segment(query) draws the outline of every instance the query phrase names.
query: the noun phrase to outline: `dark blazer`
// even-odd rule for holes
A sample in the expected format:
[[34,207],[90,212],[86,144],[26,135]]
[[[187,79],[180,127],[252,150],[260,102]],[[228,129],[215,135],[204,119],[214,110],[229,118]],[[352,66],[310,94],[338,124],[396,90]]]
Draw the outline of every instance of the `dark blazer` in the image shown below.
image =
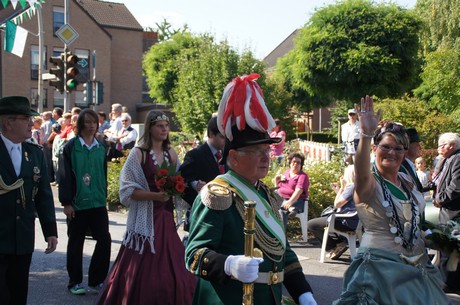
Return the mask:
[[456,150],[449,158],[447,158],[443,164],[443,168],[439,175],[439,180],[437,184],[436,192],[434,198],[442,207],[443,211],[445,209],[452,211],[460,211],[460,150]]
[[0,219],[0,254],[17,255],[31,254],[34,250],[35,232],[35,215],[38,215],[45,239],[50,236],[57,236],[57,229],[53,197],[48,176],[48,172],[45,161],[43,152],[38,145],[25,142],[22,143],[22,160],[21,171],[18,178],[15,172],[14,167],[9,154],[1,137],[0,138],[0,175],[6,185],[12,185],[21,177],[24,181],[24,192],[25,202],[22,202],[20,188],[8,192],[4,194],[0,194],[0,204],[1,208]]
[[184,177],[187,187],[184,193],[183,199],[191,206],[197,195],[197,191],[188,184],[192,181],[202,180],[203,181],[208,182],[212,180],[220,174],[219,167],[213,154],[208,144],[204,143],[186,153],[184,160],[180,168],[181,175]]

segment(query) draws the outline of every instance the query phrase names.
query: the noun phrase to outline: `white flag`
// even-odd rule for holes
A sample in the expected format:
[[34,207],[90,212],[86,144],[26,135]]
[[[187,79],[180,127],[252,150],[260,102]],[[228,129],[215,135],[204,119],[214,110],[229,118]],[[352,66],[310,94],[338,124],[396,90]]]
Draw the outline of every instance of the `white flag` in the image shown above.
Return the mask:
[[27,39],[28,31],[10,21],[6,21],[6,33],[5,37],[4,46],[5,51],[12,53],[22,58],[25,47],[25,44]]

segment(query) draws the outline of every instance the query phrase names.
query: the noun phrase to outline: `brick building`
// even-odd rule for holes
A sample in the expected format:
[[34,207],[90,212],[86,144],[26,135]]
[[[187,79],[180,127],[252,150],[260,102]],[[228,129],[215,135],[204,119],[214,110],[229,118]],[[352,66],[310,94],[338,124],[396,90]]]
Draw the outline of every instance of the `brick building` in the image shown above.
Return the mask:
[[[68,0],[68,22],[80,36],[67,48],[79,57],[79,68],[80,72],[77,77],[80,83],[76,90],[67,95],[66,106],[67,110],[74,106],[86,107],[84,100],[83,83],[88,80],[92,80],[94,76],[94,50],[96,59],[96,79],[104,84],[103,104],[96,108],[109,114],[112,103],[120,103],[127,107],[135,122],[137,118],[137,105],[142,103],[143,93],[142,58],[148,42],[151,46],[155,41],[151,35],[146,35],[141,26],[124,4],[93,0]],[[29,31],[23,58],[3,51],[3,40],[4,32],[0,32],[0,96],[21,95],[28,97],[37,109],[39,49],[38,26],[37,13],[19,25]],[[49,61],[50,56],[57,56],[64,51],[64,43],[54,34],[64,23],[64,0],[47,0],[42,5],[44,60],[43,72],[47,72],[52,65]],[[64,95],[57,91],[44,80],[43,85],[43,110],[50,110],[55,106],[64,107]],[[23,12],[20,5],[14,11],[10,2],[6,8],[0,8],[0,24]]]

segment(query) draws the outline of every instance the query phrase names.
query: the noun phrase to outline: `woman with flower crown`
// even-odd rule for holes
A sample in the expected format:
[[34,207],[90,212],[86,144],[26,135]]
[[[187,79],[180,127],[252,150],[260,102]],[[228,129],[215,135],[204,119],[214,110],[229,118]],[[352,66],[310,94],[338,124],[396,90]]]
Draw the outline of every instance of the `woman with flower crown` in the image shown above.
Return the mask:
[[144,131],[138,146],[132,149],[126,161],[120,174],[120,195],[121,203],[129,208],[126,232],[116,261],[99,294],[97,304],[111,305],[116,304],[136,304],[187,305],[191,304],[196,282],[194,275],[188,272],[184,263],[184,247],[177,233],[174,222],[172,197],[165,192],[159,190],[156,181],[158,168],[173,167],[177,170],[180,166],[177,152],[170,146],[169,135],[169,119],[162,111],[150,111],[146,117]]
[[[442,280],[438,269],[432,265],[426,253],[424,240],[419,227],[420,216],[424,209],[424,198],[408,175],[398,172],[409,144],[409,140],[403,125],[388,121],[379,124],[380,110],[375,114],[372,97],[361,98],[361,111],[355,106],[361,127],[360,141],[355,157],[355,184],[354,201],[364,229],[358,253],[345,273],[342,295],[332,304],[339,305],[373,304],[377,305],[414,304],[439,305],[450,304],[442,289]],[[375,154],[375,164],[370,164],[370,149]]]

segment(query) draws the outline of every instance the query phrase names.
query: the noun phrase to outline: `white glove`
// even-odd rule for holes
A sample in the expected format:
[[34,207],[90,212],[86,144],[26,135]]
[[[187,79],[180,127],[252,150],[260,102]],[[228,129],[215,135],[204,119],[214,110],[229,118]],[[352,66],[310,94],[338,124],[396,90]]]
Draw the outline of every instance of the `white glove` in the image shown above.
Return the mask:
[[311,292],[307,292],[300,295],[299,300],[299,304],[302,305],[317,305],[317,303],[313,297],[313,295]]
[[242,255],[237,255],[235,256],[231,255],[227,257],[224,266],[224,270],[227,275],[232,276],[238,280],[244,283],[250,283],[255,281],[258,277],[259,264],[263,262],[263,258],[249,257]]

